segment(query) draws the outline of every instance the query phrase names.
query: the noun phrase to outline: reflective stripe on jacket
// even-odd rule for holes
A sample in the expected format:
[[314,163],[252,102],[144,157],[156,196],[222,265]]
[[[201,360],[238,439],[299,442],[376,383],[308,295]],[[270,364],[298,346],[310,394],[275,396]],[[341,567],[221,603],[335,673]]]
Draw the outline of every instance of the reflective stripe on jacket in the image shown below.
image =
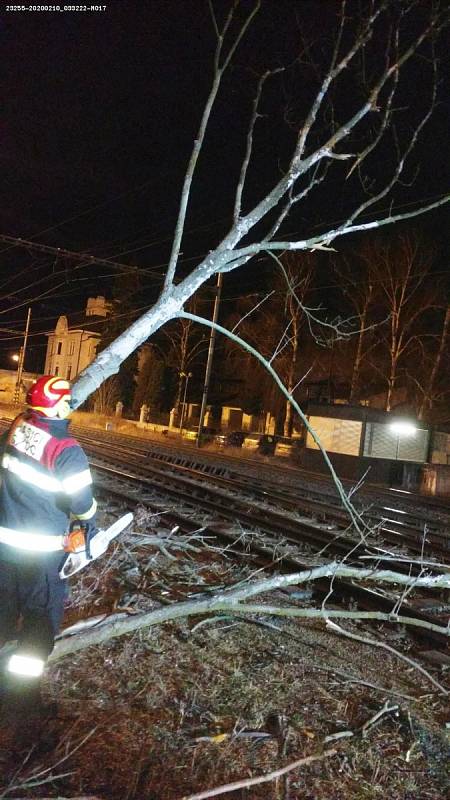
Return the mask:
[[61,492],[70,495],[75,495],[83,488],[92,484],[92,477],[89,469],[83,470],[61,480],[36,468],[28,463],[15,456],[5,453],[2,460],[2,467],[7,470],[13,473],[21,480],[47,492]]
[[21,550],[33,552],[55,552],[63,549],[63,537],[41,533],[40,531],[26,532],[0,526],[0,542]]

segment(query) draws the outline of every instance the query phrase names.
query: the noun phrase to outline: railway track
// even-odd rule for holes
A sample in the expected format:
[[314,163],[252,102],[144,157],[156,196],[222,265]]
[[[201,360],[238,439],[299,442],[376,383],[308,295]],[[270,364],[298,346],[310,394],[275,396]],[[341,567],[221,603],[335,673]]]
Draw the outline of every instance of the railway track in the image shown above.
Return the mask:
[[[88,452],[100,463],[114,463],[117,467],[132,466],[144,475],[151,475],[158,486],[163,482],[167,491],[173,494],[188,494],[204,507],[225,507],[226,516],[236,515],[242,504],[250,503],[253,522],[264,529],[269,516],[271,527],[300,541],[298,517],[300,516],[304,542],[325,546],[334,540],[337,554],[342,555],[355,545],[355,537],[349,529],[349,516],[337,494],[326,493],[306,483],[304,473],[297,477],[297,485],[284,487],[264,478],[264,474],[257,479],[230,469],[224,458],[219,466],[221,474],[211,472],[209,460],[205,464],[196,456],[195,465],[187,465],[185,456],[168,451],[169,458],[162,459],[159,445],[156,451],[137,445],[88,437],[79,431],[78,436]],[[434,519],[427,510],[397,507],[384,503],[372,491],[353,498],[355,509],[363,516],[365,524],[373,531],[369,540],[377,539],[379,555],[384,546],[404,549],[422,559],[435,558],[445,561],[450,551],[450,508],[444,516],[441,505]],[[241,517],[248,524],[249,520],[241,508]]]
[[[165,517],[187,534],[201,527],[205,535],[218,537],[238,547],[243,527],[260,535],[251,539],[250,549],[267,562],[272,562],[275,543],[281,538],[290,545],[310,549],[310,555],[320,550],[328,556],[350,559],[348,554],[352,551],[350,562],[361,564],[360,558],[384,559],[386,550],[376,545],[364,544],[322,524],[306,519],[295,519],[238,494],[233,479],[201,473],[179,464],[151,459],[142,464],[143,453],[124,445],[107,447],[108,443],[89,440],[84,443],[103,491],[129,501],[133,507],[139,502],[155,507],[155,503],[165,509]],[[359,607],[370,609],[377,608],[390,613],[398,600],[396,593],[369,589],[348,581],[334,580],[333,585],[334,598],[356,601]],[[402,602],[402,613],[431,622],[446,625],[448,607],[439,598],[435,598],[434,613],[429,613],[430,595],[419,597]],[[296,570],[311,567],[311,559],[300,555],[277,555],[277,569]],[[420,571],[420,565],[412,565],[410,559],[391,556],[389,567],[402,572]],[[426,633],[425,638],[441,646],[446,644],[444,636]],[[330,590],[330,581],[324,581],[315,588],[324,595]],[[174,512],[173,504],[184,507],[182,512]],[[237,521],[241,527],[240,532],[232,531]],[[264,535],[272,539],[271,543],[260,539]],[[205,522],[205,515],[214,522]],[[260,489],[264,497],[268,490]],[[422,611],[422,602],[428,610]],[[287,492],[287,499],[292,500]]]
[[[266,487],[280,487],[286,490],[297,489],[303,480],[307,479],[310,484],[314,484],[318,493],[338,499],[335,486],[331,478],[323,473],[314,473],[293,465],[286,459],[253,457],[241,449],[238,455],[220,452],[213,452],[170,440],[163,442],[136,436],[117,434],[100,430],[73,426],[77,436],[86,440],[126,446],[154,460],[172,464],[203,472],[213,477],[236,478],[253,483],[257,480]],[[428,513],[450,515],[450,500],[418,494],[399,489],[372,484],[367,480],[362,485],[359,491],[366,497],[382,500],[387,507],[394,505],[407,508],[419,504]],[[354,482],[344,479],[340,479],[347,492],[354,489]]]
[[[314,473],[293,465],[288,459],[281,457],[264,458],[254,457],[244,449],[213,452],[203,448],[199,449],[190,444],[169,439],[163,442],[136,436],[122,434],[78,426],[71,426],[78,436],[119,445],[126,445],[144,454],[150,455],[152,459],[175,464],[202,471],[212,476],[237,477],[260,480],[266,484],[287,487],[297,487],[299,481],[306,477],[320,488],[322,494],[336,495],[334,484],[330,477],[323,473]],[[420,495],[402,489],[385,487],[373,484],[367,478],[360,490],[368,496],[382,497],[388,506],[394,502],[409,505],[419,502],[423,507],[435,513],[450,514],[450,500],[430,496]],[[346,479],[340,479],[347,491],[354,489],[354,482]]]
[[[116,467],[93,463],[98,493],[114,497],[132,509],[136,509],[137,502],[156,511],[163,511],[165,523],[170,526],[176,526],[180,532],[189,536],[200,531],[202,536],[220,541],[257,559],[257,566],[268,570],[275,568],[279,571],[292,572],[310,568],[321,561],[287,545],[286,552],[278,548],[276,532],[268,526],[264,535],[259,528],[257,536],[243,536],[243,530],[234,526],[214,507],[207,519],[193,512],[192,504],[197,505],[195,500],[178,497],[178,501],[183,503],[182,510],[177,510],[167,504],[167,495],[160,496],[152,479],[136,475],[130,470],[120,470]],[[356,603],[359,608],[370,610],[376,609],[390,613],[400,598],[397,592],[369,588],[348,580],[334,579],[332,587],[332,602]],[[436,596],[434,614],[429,611],[430,594],[403,600],[400,614],[417,618],[429,623],[445,625],[450,608]],[[434,646],[445,647],[447,643],[446,637],[434,632],[418,630],[413,633],[422,641],[432,641]],[[326,579],[314,583],[314,593],[318,602],[330,593],[330,581]],[[390,567],[408,572],[407,565],[393,561]],[[353,562],[361,566],[356,557]],[[426,610],[420,606],[424,601]],[[347,563],[353,563],[351,558]]]
[[[423,508],[417,508],[418,498],[402,498],[397,507],[385,503],[386,494],[392,504],[392,493],[366,486],[357,499],[358,511],[364,510],[365,518],[375,531],[364,541],[349,523],[348,515],[339,503],[339,496],[325,480],[309,483],[307,474],[300,470],[275,468],[270,464],[257,465],[257,478],[254,464],[242,463],[240,459],[193,452],[188,449],[143,442],[139,439],[106,435],[97,431],[77,429],[75,433],[89,455],[100,492],[117,497],[135,507],[137,503],[165,507],[165,515],[188,534],[199,528],[238,547],[243,530],[255,533],[251,538],[251,548],[266,563],[273,560],[273,553],[281,539],[288,548],[295,548],[297,554],[288,553],[277,557],[277,569],[296,570],[311,567],[311,558],[321,557],[343,559],[359,566],[389,560],[389,567],[400,572],[419,574],[425,567],[431,571],[450,571],[450,567],[442,564],[448,558],[450,510],[442,504],[425,502]],[[333,580],[333,596],[356,600],[360,607],[391,612],[399,598],[395,593],[369,589],[347,581]],[[402,601],[402,614],[446,625],[450,606],[435,596],[433,613],[429,612],[430,598],[429,593],[425,599],[418,596]],[[427,637],[442,645],[444,641],[442,635],[426,633]],[[329,580],[314,588],[326,593],[330,590]],[[281,471],[290,478],[282,484],[279,479]]]

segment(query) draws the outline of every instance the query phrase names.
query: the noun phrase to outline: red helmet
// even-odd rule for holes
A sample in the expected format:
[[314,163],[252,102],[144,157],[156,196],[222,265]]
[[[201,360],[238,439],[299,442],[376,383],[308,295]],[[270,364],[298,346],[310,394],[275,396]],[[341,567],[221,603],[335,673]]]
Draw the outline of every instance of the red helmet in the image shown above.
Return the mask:
[[71,387],[68,381],[56,376],[47,375],[38,379],[30,388],[27,394],[26,399],[27,404],[32,408],[42,412],[48,416],[55,416],[56,407],[64,397],[70,398],[71,394]]

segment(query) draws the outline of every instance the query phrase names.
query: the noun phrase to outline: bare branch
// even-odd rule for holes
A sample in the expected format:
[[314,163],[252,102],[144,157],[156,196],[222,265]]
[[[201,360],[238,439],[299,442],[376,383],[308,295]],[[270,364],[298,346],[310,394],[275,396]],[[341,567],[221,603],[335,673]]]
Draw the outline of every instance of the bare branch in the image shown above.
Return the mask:
[[[418,579],[394,571],[344,566],[336,562],[330,562],[323,565],[288,575],[279,575],[263,580],[223,590],[214,596],[201,600],[181,602],[146,613],[132,616],[125,619],[114,619],[111,623],[107,622],[77,635],[58,639],[56,646],[49,658],[50,661],[57,660],[65,655],[128,633],[138,629],[161,624],[166,621],[222,611],[232,612],[241,602],[257,595],[269,592],[292,585],[298,585],[323,578],[337,578],[344,577],[360,580],[409,586],[414,582],[416,586],[432,589],[450,589],[450,573],[425,576]],[[450,628],[440,628],[439,632],[450,637]],[[246,606],[239,607],[240,614],[245,611]],[[325,610],[320,612],[324,618],[328,615]],[[399,619],[394,615],[392,621],[398,623]]]
[[223,75],[234,53],[260,6],[259,0],[250,13],[231,46],[222,67],[219,63],[225,34],[232,19],[234,8],[231,9],[223,30],[218,39],[215,57],[215,68],[213,82],[206,103],[187,169],[181,194],[180,206],[175,231],[170,258],[164,282],[164,290],[172,286],[174,278],[181,245],[192,181],[197,162],[204,140],[208,123]]
[[187,312],[179,312],[178,316],[190,319],[208,327],[213,328],[220,332],[242,347],[256,357],[257,359],[271,375],[282,392],[292,405],[307,429],[311,434],[321,452],[334,481],[338,492],[343,504],[350,516],[356,529],[362,537],[365,535],[366,525],[359,514],[349,501],[342,484],[330,460],[317,435],[310,425],[309,421],[299,405],[285,387],[278,374],[268,360],[261,355],[261,353],[240,337],[218,324]]
[[330,620],[326,623],[328,628],[348,638],[386,650],[416,669],[428,679],[431,683],[437,687],[442,694],[448,695],[449,691],[444,687],[426,670],[417,662],[401,653],[399,651],[387,644],[370,638],[357,635],[345,630]]
[[291,763],[284,767],[264,775],[258,777],[245,779],[224,785],[213,789],[200,792],[193,795],[185,796],[181,800],[205,800],[212,797],[257,785],[274,780],[298,768],[335,755],[339,752],[333,749],[329,749],[317,754],[301,758]]
[[255,305],[236,323],[232,329],[233,333],[242,323],[242,322],[258,309],[262,304],[274,294],[274,290],[272,290],[268,293]]
[[276,70],[267,71],[261,76],[257,86],[257,89],[253,104],[253,111],[247,135],[247,141],[246,150],[236,191],[235,203],[233,216],[235,225],[237,223],[240,216],[241,211],[242,195],[245,183],[248,168],[252,152],[253,144],[253,136],[256,123],[259,116],[258,109],[261,96],[263,90],[264,84],[268,77],[282,71],[285,68],[280,68]]
[[297,241],[262,241],[258,243],[234,250],[233,257],[238,258],[247,257],[263,251],[271,252],[269,251],[311,250],[319,244],[325,244],[339,236],[347,235],[355,232],[372,230],[385,225],[394,223],[421,215],[439,207],[450,201],[450,194],[448,194],[438,200],[426,205],[412,211],[386,217],[370,222],[351,225],[344,230],[337,228],[317,236],[308,239]]

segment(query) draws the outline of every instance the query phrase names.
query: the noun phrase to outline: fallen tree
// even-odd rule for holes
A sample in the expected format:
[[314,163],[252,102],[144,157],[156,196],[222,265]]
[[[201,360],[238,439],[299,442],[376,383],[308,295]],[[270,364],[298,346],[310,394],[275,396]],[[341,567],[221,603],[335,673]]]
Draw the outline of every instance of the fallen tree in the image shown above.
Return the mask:
[[[77,407],[104,381],[117,372],[123,360],[166,323],[179,318],[212,327],[247,349],[262,362],[297,413],[307,422],[298,405],[277,375],[270,362],[233,333],[214,322],[184,311],[185,304],[206,281],[249,265],[253,257],[262,253],[272,255],[278,264],[277,252],[331,250],[341,237],[394,224],[434,209],[450,201],[450,193],[426,203],[416,202],[400,213],[382,211],[381,201],[395,202],[394,190],[404,183],[409,161],[438,101],[438,48],[450,21],[450,12],[445,2],[425,6],[403,1],[386,0],[365,6],[366,17],[349,14],[346,2],[341,3],[333,47],[307,107],[303,108],[289,160],[268,192],[244,212],[244,201],[265,88],[273,81],[279,80],[285,69],[267,70],[258,78],[234,200],[229,231],[187,276],[179,272],[179,260],[187,213],[196,166],[204,145],[210,120],[225,74],[261,8],[258,1],[243,22],[237,22],[235,5],[221,26],[211,11],[217,40],[211,89],[206,102],[184,180],[172,248],[161,292],[153,306],[103,351],[78,377],[72,390]],[[220,593],[212,598],[176,605],[102,625],[59,641],[52,659],[140,628],[177,618],[220,611],[243,614],[288,613],[269,607],[252,607],[241,601],[269,589],[270,581],[253,590]],[[343,187],[353,186],[352,205],[345,219],[337,224],[323,224],[321,233],[286,234],[286,223],[301,206],[303,228],[309,202],[316,191],[326,192],[336,178]],[[410,578],[385,571],[359,570],[332,562],[316,572],[281,578],[285,585],[315,579],[316,575],[344,575],[366,580],[392,581],[405,586],[449,586],[449,576]],[[428,98],[425,107],[417,90],[409,108],[414,121],[406,130],[397,126],[396,106],[402,104],[404,81],[418,58],[423,66],[422,76],[428,83]],[[352,504],[313,430],[344,504],[362,540],[369,529]],[[328,612],[324,609],[293,611],[297,616],[346,617],[349,612]],[[375,619],[414,624],[395,613],[369,612]],[[360,74],[361,60],[371,64],[355,92],[355,76]],[[337,107],[343,88],[348,90],[347,104]],[[378,161],[386,165],[375,180],[373,170]],[[448,630],[438,626],[440,634],[448,635]]]
[[[62,633],[49,660],[54,661],[67,655],[121,636],[170,621],[194,616],[215,614],[219,612],[240,616],[251,615],[281,616],[308,619],[322,619],[334,632],[337,628],[331,624],[332,619],[369,619],[428,629],[450,638],[450,628],[401,615],[396,607],[392,612],[331,610],[324,605],[319,609],[306,609],[279,607],[272,604],[247,604],[249,598],[289,586],[302,584],[324,578],[348,578],[373,582],[393,584],[405,587],[436,589],[450,589],[450,574],[408,576],[389,570],[365,569],[346,566],[335,561],[290,575],[279,575],[265,580],[252,582],[240,587],[232,587],[203,599],[181,602],[146,613],[129,615],[113,615],[112,620],[106,619],[91,627],[88,620],[85,630],[75,625],[76,634],[72,636],[70,629]],[[429,677],[430,681],[446,695],[446,689],[414,662],[406,658],[411,664]],[[347,633],[338,628],[339,633]],[[391,647],[392,652],[399,654]]]
[[[255,131],[261,117],[261,103],[266,86],[284,74],[285,68],[266,70],[257,82],[245,148],[236,187],[231,227],[228,232],[187,276],[179,277],[178,270],[183,235],[194,175],[223,80],[250,27],[255,24],[261,5],[258,0],[243,22],[237,21],[235,3],[221,27],[211,7],[212,19],[217,39],[211,88],[204,109],[184,180],[171,253],[160,295],[154,305],[103,351],[80,375],[74,385],[74,401],[77,407],[106,379],[117,372],[122,362],[162,326],[180,315],[186,303],[204,283],[216,275],[227,273],[249,264],[256,254],[289,251],[327,250],[340,238],[357,232],[368,231],[425,213],[449,201],[450,193],[428,203],[418,202],[402,213],[382,213],[380,201],[394,201],[393,192],[406,179],[406,166],[438,102],[438,49],[448,27],[450,14],[447,3],[419,4],[405,1],[389,0],[365,5],[366,16],[361,19],[361,7],[353,16],[344,1],[338,13],[334,44],[307,107],[301,110],[291,153],[281,175],[266,194],[248,210],[242,211],[254,149]],[[306,205],[316,191],[327,192],[336,180],[344,187],[352,186],[353,205],[344,221],[337,225],[324,225],[321,233],[300,237],[287,233],[285,224],[294,211],[302,208],[302,228],[308,215]],[[428,100],[423,108],[420,91],[416,91],[408,107],[412,122],[405,131],[398,123],[396,105],[404,107],[403,94],[409,71],[420,58],[422,78],[428,85]],[[352,108],[338,107],[341,94],[345,92]],[[362,62],[370,64],[363,81],[359,80]],[[386,164],[378,181],[374,176],[378,163]],[[376,217],[367,222],[369,212]]]

